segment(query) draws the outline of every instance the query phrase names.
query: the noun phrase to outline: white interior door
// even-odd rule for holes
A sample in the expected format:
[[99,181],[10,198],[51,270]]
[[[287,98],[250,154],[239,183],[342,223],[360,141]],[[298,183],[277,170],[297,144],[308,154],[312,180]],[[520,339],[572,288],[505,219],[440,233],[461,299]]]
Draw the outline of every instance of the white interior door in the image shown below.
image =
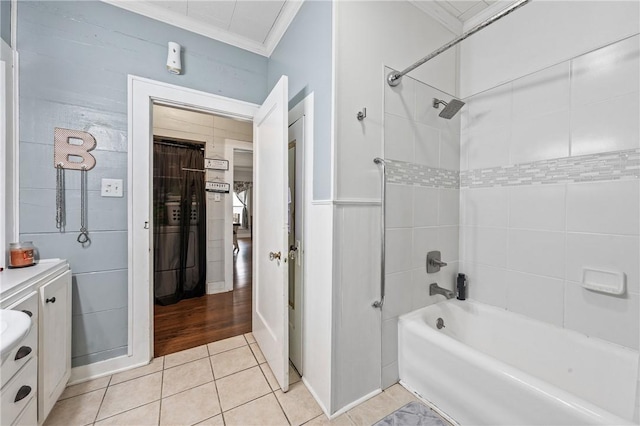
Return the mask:
[[289,203],[289,334],[289,359],[299,373],[303,375],[302,354],[302,327],[303,275],[302,271],[303,259],[303,179],[302,181],[304,162],[304,117],[302,117],[289,126],[289,168],[288,172],[289,180],[289,189],[291,196]]
[[252,326],[254,336],[278,382],[283,391],[287,392],[289,383],[288,356],[289,352],[288,305],[288,157],[288,77],[283,75],[254,117],[254,197],[255,204],[254,215],[255,227],[253,251],[253,265],[254,269]]

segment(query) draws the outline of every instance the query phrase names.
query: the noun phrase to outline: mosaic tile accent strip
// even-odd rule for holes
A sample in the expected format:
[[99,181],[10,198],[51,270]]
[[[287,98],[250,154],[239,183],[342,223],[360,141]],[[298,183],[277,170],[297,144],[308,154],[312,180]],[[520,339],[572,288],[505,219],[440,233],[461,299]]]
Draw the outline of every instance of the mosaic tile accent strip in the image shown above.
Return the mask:
[[386,166],[387,182],[393,184],[399,184],[451,189],[459,189],[460,185],[460,175],[458,171],[430,167],[414,163],[404,162],[393,160],[385,160]]
[[640,149],[635,149],[555,159],[498,167],[462,171],[460,178],[460,188],[477,188],[503,186],[512,186],[602,181],[640,179]]

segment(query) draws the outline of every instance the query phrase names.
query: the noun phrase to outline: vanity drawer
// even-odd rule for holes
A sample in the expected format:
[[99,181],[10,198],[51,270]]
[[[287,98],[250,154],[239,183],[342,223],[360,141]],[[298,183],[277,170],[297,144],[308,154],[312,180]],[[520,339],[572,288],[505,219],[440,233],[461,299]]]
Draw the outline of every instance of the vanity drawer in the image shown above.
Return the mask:
[[37,406],[36,399],[37,398],[33,397],[26,407],[16,420],[11,426],[33,426],[37,425]]
[[29,332],[18,346],[13,350],[2,364],[0,371],[0,389],[4,386],[20,368],[37,355],[38,343],[37,325],[38,317],[38,293],[34,291],[16,303],[8,307],[8,309],[23,311],[31,316],[31,328]]
[[1,409],[0,412],[0,424],[5,425],[11,425],[34,397],[37,392],[37,368],[35,359],[31,359],[6,385],[2,390],[0,398]]

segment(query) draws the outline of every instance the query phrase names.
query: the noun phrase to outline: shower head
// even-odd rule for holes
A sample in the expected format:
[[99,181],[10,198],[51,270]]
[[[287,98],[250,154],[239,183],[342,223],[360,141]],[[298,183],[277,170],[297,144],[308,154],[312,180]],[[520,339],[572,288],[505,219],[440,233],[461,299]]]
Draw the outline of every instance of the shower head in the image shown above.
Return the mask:
[[439,108],[439,104],[445,105],[445,108],[440,112],[439,116],[446,119],[451,119],[466,103],[454,98],[449,103],[435,98],[433,100],[433,107],[437,109]]

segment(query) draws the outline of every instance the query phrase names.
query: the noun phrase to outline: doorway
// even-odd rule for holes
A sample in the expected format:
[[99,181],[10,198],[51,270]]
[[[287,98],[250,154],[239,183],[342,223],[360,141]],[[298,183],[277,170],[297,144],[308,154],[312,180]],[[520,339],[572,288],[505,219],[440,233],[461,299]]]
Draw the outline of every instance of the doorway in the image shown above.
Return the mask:
[[[253,181],[252,168],[252,122],[171,106],[153,104],[153,128],[154,138],[152,164],[153,174],[153,307],[154,315],[153,356],[157,357],[189,349],[251,331],[252,271],[252,246],[250,238],[237,238],[238,228],[250,229],[248,212],[251,205],[249,198]],[[239,192],[245,204],[237,221],[232,207]],[[215,184],[214,191],[205,192],[206,182]],[[227,237],[232,231],[234,239]],[[245,148],[237,151],[237,145]]]

